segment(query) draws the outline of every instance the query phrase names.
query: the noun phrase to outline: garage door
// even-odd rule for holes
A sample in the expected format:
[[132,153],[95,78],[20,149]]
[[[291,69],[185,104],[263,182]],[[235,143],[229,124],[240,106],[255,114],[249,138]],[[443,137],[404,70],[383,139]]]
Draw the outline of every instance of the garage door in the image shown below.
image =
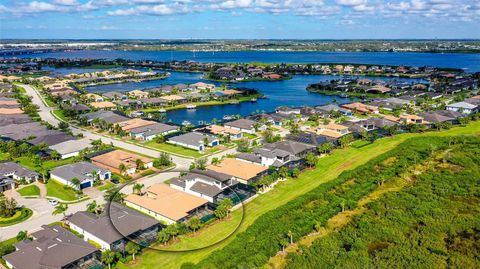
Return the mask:
[[90,185],[92,185],[90,181],[88,182],[83,183],[80,185],[80,189],[82,189],[87,188],[92,186]]

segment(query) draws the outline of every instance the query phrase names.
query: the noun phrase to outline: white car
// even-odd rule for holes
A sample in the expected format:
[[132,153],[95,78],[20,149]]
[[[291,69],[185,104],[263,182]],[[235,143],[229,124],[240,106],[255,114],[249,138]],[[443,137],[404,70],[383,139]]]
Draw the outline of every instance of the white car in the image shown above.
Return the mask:
[[58,205],[58,201],[53,199],[49,200],[48,199],[48,203],[53,206],[54,206]]

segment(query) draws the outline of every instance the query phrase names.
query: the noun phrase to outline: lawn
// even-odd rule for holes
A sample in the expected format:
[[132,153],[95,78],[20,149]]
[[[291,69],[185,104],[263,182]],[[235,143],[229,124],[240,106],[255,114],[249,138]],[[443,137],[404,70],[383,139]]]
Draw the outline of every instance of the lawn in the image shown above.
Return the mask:
[[[50,170],[56,167],[75,162],[73,156],[72,158],[57,160],[51,160],[45,161],[42,163],[42,167],[46,170]],[[32,161],[31,158],[27,157],[19,157],[14,160],[18,162],[22,165],[32,170],[39,171],[41,167],[37,167]]]
[[[295,180],[289,180],[280,183],[271,191],[258,197],[244,206],[245,216],[242,224],[237,231],[237,233],[243,231],[257,219],[261,215],[280,206],[326,182],[333,180],[343,171],[355,168],[380,155],[390,150],[402,142],[409,138],[423,136],[446,136],[451,135],[480,134],[480,122],[476,122],[464,127],[457,127],[441,132],[429,132],[421,134],[402,134],[392,137],[388,137],[380,139],[373,143],[360,148],[348,147],[344,149],[335,150],[332,154],[319,159],[318,165],[316,169],[307,171],[301,174],[299,178]],[[232,240],[232,236],[226,240],[211,247],[196,251],[171,253],[156,251],[149,251],[139,257],[139,261],[133,268],[179,268],[184,262],[192,262],[196,263],[205,258],[214,251],[222,248]],[[221,233],[226,228],[216,227],[210,227],[216,233]],[[128,266],[123,265],[119,265],[118,268],[128,268]],[[240,214],[236,210],[233,214]]]
[[73,201],[78,199],[77,194],[72,189],[68,188],[64,188],[64,185],[63,185],[58,182],[54,180],[50,179],[46,185],[47,189],[47,196],[51,197],[55,197],[61,200],[66,201]]
[[65,116],[62,110],[54,110],[52,113],[57,117],[63,121],[68,121],[68,120]]
[[199,152],[192,149],[190,149],[165,143],[157,143],[154,141],[149,141],[144,143],[145,146],[148,146],[156,149],[162,151],[169,153],[191,157],[198,158],[203,156],[206,154],[199,153]]
[[17,192],[22,196],[40,196],[40,190],[38,186],[34,185],[29,185],[31,186],[27,186],[20,189],[17,189]]
[[113,183],[109,181],[105,181],[102,185],[96,187],[100,191],[105,191],[115,186],[115,184],[113,184]]

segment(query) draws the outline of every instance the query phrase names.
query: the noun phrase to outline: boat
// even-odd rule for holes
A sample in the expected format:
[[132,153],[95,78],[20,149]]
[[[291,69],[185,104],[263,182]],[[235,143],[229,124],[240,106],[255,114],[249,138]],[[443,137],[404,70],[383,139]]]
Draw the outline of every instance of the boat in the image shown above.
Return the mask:
[[249,100],[252,102],[257,102],[257,98],[253,98]]
[[161,113],[166,113],[167,112],[166,109],[162,109],[164,108],[157,110]]
[[224,115],[223,118],[223,120],[232,120],[233,118],[233,116],[229,115]]
[[196,105],[192,104],[187,104],[186,107],[188,109],[195,109],[196,107]]
[[183,126],[189,126],[193,124],[190,122],[190,121],[184,120],[182,123]]

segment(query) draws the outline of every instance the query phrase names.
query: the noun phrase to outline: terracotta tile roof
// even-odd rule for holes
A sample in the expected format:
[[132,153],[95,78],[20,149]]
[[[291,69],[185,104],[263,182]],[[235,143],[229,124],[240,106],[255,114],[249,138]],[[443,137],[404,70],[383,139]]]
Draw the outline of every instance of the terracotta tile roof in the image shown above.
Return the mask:
[[208,165],[207,169],[226,174],[233,176],[240,179],[247,180],[247,181],[255,177],[259,174],[263,172],[269,168],[260,165],[248,163],[246,162],[230,158],[225,158],[220,164],[216,165]]
[[169,219],[177,221],[189,215],[188,212],[193,210],[206,204],[209,201],[172,188],[162,183],[157,183],[148,188],[145,195],[141,196],[134,194],[128,195],[124,200],[159,214]]
[[116,105],[114,103],[107,101],[103,101],[101,102],[94,102],[90,103],[91,106],[97,108],[116,108]]
[[120,150],[115,150],[110,152],[91,158],[91,160],[105,165],[117,169],[122,163],[129,168],[136,167],[136,160],[139,159],[146,163],[152,162],[152,160],[146,157]]
[[135,118],[121,123],[119,124],[123,131],[129,131],[133,129],[146,126],[152,125],[156,122],[141,119],[137,118]]
[[173,101],[182,100],[186,99],[184,97],[177,95],[170,95],[161,97],[159,98],[169,101]]

